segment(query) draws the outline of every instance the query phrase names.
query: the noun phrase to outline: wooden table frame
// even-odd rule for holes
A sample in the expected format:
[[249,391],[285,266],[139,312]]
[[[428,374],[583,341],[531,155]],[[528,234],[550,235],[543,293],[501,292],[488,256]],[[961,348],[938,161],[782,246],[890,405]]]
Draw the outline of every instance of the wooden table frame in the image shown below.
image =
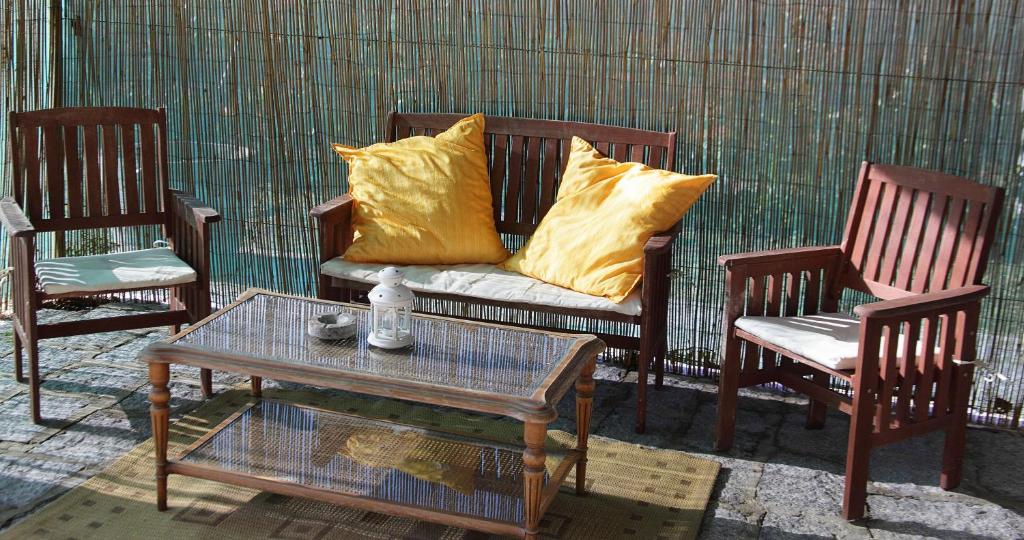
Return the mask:
[[[410,381],[399,381],[380,376],[298,364],[289,364],[172,343],[258,294],[288,296],[251,288],[236,301],[172,338],[172,342],[151,345],[141,355],[149,367],[152,430],[154,438],[158,510],[167,510],[167,478],[169,474],[183,474],[293,496],[303,496],[337,504],[497,534],[509,534],[531,539],[538,538],[541,518],[557,494],[559,486],[574,464],[576,471],[576,493],[584,496],[586,484],[586,457],[593,398],[596,357],[604,348],[603,341],[588,335],[555,334],[574,338],[578,341],[532,395],[525,398]],[[453,514],[397,503],[365,498],[272,479],[168,460],[168,437],[170,364],[179,364],[252,376],[252,396],[260,397],[262,377],[383,397],[508,416],[524,422],[523,480],[524,498],[524,524],[515,524],[462,514]],[[555,406],[573,384],[576,390],[577,447],[566,457],[566,464],[554,472],[545,487],[545,444],[548,423],[558,418]],[[345,306],[354,309],[366,309],[361,306]]]

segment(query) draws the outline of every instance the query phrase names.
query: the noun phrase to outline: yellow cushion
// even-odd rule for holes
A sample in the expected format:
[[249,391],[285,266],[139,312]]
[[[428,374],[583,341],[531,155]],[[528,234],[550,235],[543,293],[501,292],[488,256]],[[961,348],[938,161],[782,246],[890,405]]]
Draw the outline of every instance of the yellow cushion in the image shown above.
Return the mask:
[[484,116],[478,114],[462,120],[436,137],[418,136],[358,149],[338,144],[331,147],[348,162],[350,193],[355,201],[353,215],[354,241],[343,256],[349,261],[403,264],[435,264],[498,263],[510,255],[502,244],[494,223],[484,138]]
[[595,296],[604,296],[615,302],[621,302],[641,280],[643,267],[643,247],[653,235],[671,228],[717,178],[713,175],[692,176],[651,168],[639,163],[621,163],[604,156],[584,140],[574,137],[557,199],[528,242],[511,258],[503,263],[502,267],[557,285]]

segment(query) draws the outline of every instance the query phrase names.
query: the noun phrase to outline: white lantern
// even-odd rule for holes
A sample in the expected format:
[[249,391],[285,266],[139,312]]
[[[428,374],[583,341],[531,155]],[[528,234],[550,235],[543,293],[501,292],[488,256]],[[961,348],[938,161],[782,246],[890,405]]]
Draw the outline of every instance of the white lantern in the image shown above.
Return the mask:
[[369,291],[368,297],[371,308],[371,329],[367,339],[369,344],[383,348],[392,349],[404,347],[412,344],[412,336],[411,327],[414,298],[413,292],[402,283],[404,276],[403,272],[394,267],[386,267],[379,272],[379,284]]

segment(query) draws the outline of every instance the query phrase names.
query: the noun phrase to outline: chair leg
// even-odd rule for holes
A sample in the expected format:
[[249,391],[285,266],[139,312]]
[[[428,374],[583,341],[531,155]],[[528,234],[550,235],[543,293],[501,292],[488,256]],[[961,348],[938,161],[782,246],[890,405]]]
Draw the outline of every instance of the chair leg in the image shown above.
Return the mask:
[[200,368],[200,374],[201,390],[203,397],[208,399],[213,396],[212,381],[212,370],[205,368]]
[[635,429],[636,433],[644,433],[646,420],[648,371],[654,357],[654,351],[656,347],[652,342],[652,336],[642,329],[641,332],[639,354],[637,360],[638,383],[637,394],[637,412]]
[[42,423],[40,400],[40,388],[42,381],[40,375],[38,356],[38,341],[33,337],[28,344],[29,375],[30,397],[30,415],[33,423],[38,424]]
[[23,361],[23,353],[21,339],[16,329],[13,333],[13,344],[14,348],[13,352],[14,366],[14,372],[15,378],[18,383],[25,383],[26,379],[23,370],[22,359]]
[[169,331],[171,335],[175,335],[181,331],[181,325],[173,325],[169,327]]
[[940,486],[945,490],[953,490],[959,486],[962,476],[962,466],[965,448],[966,428],[966,423],[956,420],[947,428],[943,456],[942,472],[940,478]]
[[659,390],[663,389],[664,370],[667,351],[667,338],[662,338],[658,351],[655,357],[655,388]]
[[724,340],[724,350],[719,379],[718,404],[715,433],[715,451],[727,451],[733,446],[739,385],[740,365],[740,341],[731,335]]
[[[806,423],[805,425],[806,429],[820,429],[824,427],[827,410],[827,403],[816,400],[812,398],[809,398]],[[816,385],[827,388],[830,376],[826,373],[815,373],[813,376],[813,381]]]
[[843,518],[851,521],[863,518],[865,513],[867,485],[870,463],[872,424],[873,401],[868,395],[862,398],[869,402],[858,407],[855,396],[854,412],[851,421],[848,443],[843,506],[842,511]]
[[953,415],[952,422],[946,430],[940,486],[945,490],[952,490],[959,486],[962,476],[962,466],[965,452],[968,399],[972,377],[971,367],[966,366],[954,368],[956,389],[953,398]]

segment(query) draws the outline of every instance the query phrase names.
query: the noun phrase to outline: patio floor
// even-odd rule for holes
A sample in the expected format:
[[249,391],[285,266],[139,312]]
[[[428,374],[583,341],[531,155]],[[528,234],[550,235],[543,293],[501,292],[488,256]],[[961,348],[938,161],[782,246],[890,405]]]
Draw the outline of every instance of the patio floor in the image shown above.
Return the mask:
[[[635,407],[635,375],[613,367],[599,366],[592,433],[621,440],[689,452],[723,463],[712,503],[704,520],[701,538],[913,538],[926,537],[979,539],[1024,537],[1024,469],[1020,465],[1024,449],[1023,433],[977,427],[969,429],[964,482],[954,493],[938,488],[942,435],[935,434],[882,448],[873,453],[868,503],[870,519],[855,525],[839,518],[848,420],[839,413],[830,414],[824,431],[803,430],[804,400],[766,391],[745,392],[741,398],[736,445],[729,455],[710,454],[717,388],[708,381],[666,376],[666,389],[651,393],[647,435],[636,435],[632,430]],[[0,532],[99,471],[150,435],[145,367],[136,361],[138,350],[167,335],[166,330],[118,332],[43,341],[40,354],[44,379],[43,414],[52,419],[43,427],[27,422],[27,386],[14,382],[9,321],[0,321]],[[175,417],[200,405],[197,370],[181,369],[172,373],[172,409]],[[148,310],[151,305],[109,304],[88,312],[44,311],[43,320],[109,316],[124,310]],[[565,399],[557,429],[572,430],[572,399]],[[238,377],[215,374],[216,387],[243,381]]]

